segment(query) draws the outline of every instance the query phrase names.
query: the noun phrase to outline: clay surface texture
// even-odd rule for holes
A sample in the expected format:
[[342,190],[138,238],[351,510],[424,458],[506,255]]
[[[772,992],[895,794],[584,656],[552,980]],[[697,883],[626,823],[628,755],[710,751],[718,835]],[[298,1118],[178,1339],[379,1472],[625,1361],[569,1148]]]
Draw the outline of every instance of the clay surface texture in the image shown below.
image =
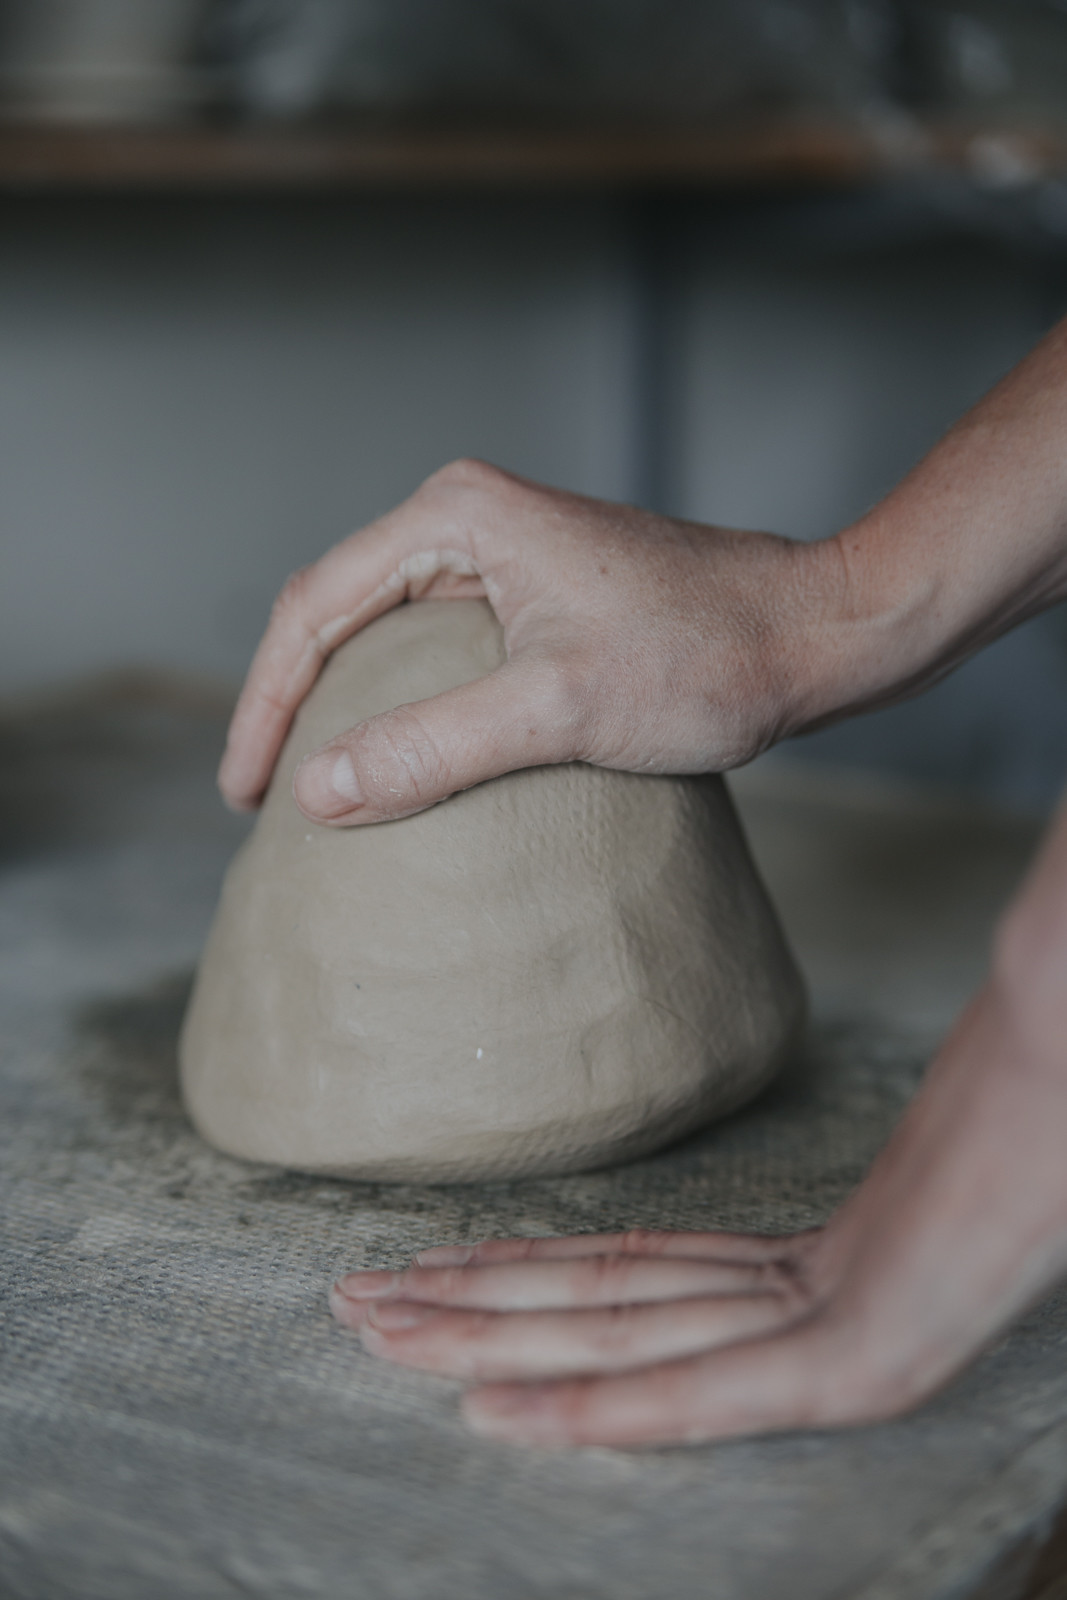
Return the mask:
[[291,796],[292,773],[305,754],[366,716],[469,682],[504,660],[503,632],[485,601],[405,603],[337,650],[296,719],[256,827],[229,871],[183,1030],[181,1060],[185,1104],[203,1137],[228,1153],[312,1172],[357,1179],[447,1181],[569,1172],[647,1153],[743,1103],[770,1079],[794,1038],[804,1007],[801,981],[721,779],[627,775],[580,764],[526,770],[477,786],[413,818],[343,830],[308,823]]

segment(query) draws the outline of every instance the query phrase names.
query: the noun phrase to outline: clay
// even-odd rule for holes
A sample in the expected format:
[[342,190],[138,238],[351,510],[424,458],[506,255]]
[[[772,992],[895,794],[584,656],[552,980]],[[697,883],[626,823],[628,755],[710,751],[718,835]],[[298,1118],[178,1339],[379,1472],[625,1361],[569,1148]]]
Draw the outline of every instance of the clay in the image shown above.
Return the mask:
[[793,1039],[804,1011],[802,983],[749,853],[725,785],[719,778],[637,776],[577,764],[527,770],[485,783],[403,821],[340,830],[310,824],[291,799],[292,776],[299,759],[332,736],[371,714],[470,681],[503,660],[502,631],[485,601],[403,604],[337,650],[295,721],[256,827],[229,870],[182,1034],[181,1063],[185,1104],[202,1135],[227,1153],[311,1172],[358,1179],[448,1181],[568,1172],[647,1153],[740,1105],[769,1081]]

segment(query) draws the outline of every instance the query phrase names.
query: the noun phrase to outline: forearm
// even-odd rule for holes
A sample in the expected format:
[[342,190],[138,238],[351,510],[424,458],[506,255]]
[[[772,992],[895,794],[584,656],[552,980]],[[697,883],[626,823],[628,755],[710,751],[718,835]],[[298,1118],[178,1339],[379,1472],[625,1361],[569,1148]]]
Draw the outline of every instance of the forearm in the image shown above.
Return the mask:
[[896,489],[857,522],[812,550],[832,602],[818,619],[806,647],[811,670],[797,725],[806,727],[904,697],[931,684],[999,634],[1067,596],[1067,325],[1065,321],[962,419]]
[[847,1282],[856,1314],[867,1306],[887,1356],[898,1350],[908,1366],[905,1386],[917,1397],[933,1389],[1067,1273],[1067,987],[1067,810],[1062,810],[998,931],[987,981],[940,1049],[922,1088],[867,1178],[826,1230],[825,1251]]

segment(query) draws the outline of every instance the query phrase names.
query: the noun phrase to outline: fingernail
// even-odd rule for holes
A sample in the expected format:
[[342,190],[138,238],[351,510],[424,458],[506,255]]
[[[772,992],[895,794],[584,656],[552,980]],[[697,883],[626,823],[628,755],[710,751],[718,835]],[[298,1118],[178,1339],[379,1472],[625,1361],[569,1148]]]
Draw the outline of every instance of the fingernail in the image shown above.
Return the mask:
[[347,751],[327,752],[306,757],[298,768],[294,778],[294,793],[302,809],[312,816],[333,817],[359,807],[362,802],[362,795],[351,758]]
[[434,1308],[401,1301],[374,1302],[368,1307],[367,1322],[376,1329],[387,1332],[414,1328],[422,1324],[437,1313]]
[[384,1271],[362,1271],[348,1274],[338,1279],[335,1286],[339,1292],[347,1298],[357,1300],[372,1300],[384,1297],[394,1292],[399,1285],[401,1274]]
[[216,782],[223,802],[230,811],[240,814],[257,809],[260,797],[229,793],[229,777],[231,769],[230,759],[227,754],[222,760],[216,774]]
[[373,1302],[357,1300],[345,1297],[335,1284],[328,1297],[328,1305],[332,1317],[341,1327],[362,1336],[366,1329],[368,1312]]
[[416,1253],[413,1259],[417,1265],[439,1267],[464,1265],[473,1257],[475,1249],[474,1245],[442,1245],[427,1248]]

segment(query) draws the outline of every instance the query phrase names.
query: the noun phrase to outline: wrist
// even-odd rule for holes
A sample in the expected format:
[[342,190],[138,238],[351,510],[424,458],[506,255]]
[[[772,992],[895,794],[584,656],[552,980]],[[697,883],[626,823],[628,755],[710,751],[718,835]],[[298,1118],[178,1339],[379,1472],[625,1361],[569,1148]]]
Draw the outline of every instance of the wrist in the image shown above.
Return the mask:
[[821,613],[823,675],[817,688],[812,723],[889,703],[928,687],[1011,628],[1067,598],[1067,482],[1040,461],[1028,477],[1014,458],[1022,448],[1006,429],[966,418],[918,468],[865,516],[817,546],[824,564],[827,602]]
[[[1039,559],[1019,528],[1015,545],[1009,529],[1000,541],[990,541],[962,515],[952,527],[924,517],[914,508],[892,496],[862,519],[812,547],[813,565],[819,569],[818,602],[806,617],[804,656],[809,665],[800,706],[801,718],[793,731],[806,731],[850,715],[889,705],[930,687],[1003,633],[1066,597],[1067,561],[1052,539],[1045,540],[1045,559]],[[1017,558],[1017,547],[1029,545],[1028,559]]]
[[938,609],[936,587],[929,576],[902,563],[891,542],[866,520],[813,544],[795,546],[797,566],[784,675],[788,685],[785,735],[807,732],[855,712],[870,709],[907,691],[908,680],[928,652],[928,640],[934,631]]

